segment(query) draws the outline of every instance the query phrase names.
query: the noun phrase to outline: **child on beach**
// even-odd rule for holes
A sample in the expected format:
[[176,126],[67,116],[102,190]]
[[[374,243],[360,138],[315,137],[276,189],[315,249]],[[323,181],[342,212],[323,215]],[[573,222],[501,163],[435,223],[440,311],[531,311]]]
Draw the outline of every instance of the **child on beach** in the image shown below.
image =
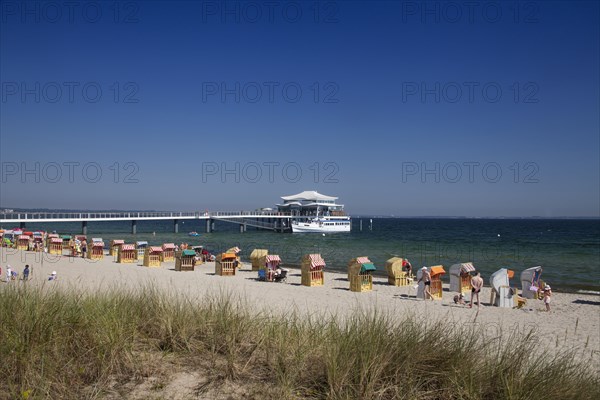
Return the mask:
[[56,280],[57,280],[57,275],[56,271],[53,271],[51,275],[50,275],[48,279],[49,281]]
[[466,305],[466,302],[463,294],[461,293],[459,294],[454,296],[453,300],[455,304],[462,305]]
[[548,311],[549,313],[550,309],[551,296],[552,296],[551,288],[549,285],[545,285],[543,295],[543,301],[545,305],[547,313]]

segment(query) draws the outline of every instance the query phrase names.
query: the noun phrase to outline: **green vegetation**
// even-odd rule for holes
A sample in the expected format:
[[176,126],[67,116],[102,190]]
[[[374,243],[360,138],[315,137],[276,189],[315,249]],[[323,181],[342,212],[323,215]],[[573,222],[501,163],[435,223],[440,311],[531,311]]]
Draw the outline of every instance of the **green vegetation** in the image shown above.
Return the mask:
[[70,399],[127,397],[129,390],[147,377],[160,377],[150,389],[160,392],[169,382],[169,375],[177,371],[193,371],[203,376],[194,393],[199,396],[223,385],[236,384],[239,397],[285,399],[305,398],[332,399],[600,399],[600,384],[597,372],[581,366],[572,354],[547,355],[536,351],[536,337],[532,334],[509,335],[503,340],[481,340],[482,332],[477,329],[458,329],[446,323],[425,323],[409,315],[401,322],[382,315],[366,313],[342,320],[309,318],[292,315],[285,318],[252,312],[245,302],[225,292],[193,300],[169,295],[152,288],[131,292],[116,289],[108,292],[91,294],[14,285],[0,287],[0,398],[14,399],[35,398]]

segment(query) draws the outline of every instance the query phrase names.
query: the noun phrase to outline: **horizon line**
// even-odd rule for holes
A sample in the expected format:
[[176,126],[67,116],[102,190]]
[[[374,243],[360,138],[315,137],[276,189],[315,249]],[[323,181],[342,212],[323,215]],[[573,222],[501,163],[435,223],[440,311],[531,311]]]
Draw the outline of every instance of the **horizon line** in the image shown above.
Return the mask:
[[[347,214],[351,217],[358,218],[395,218],[418,219],[431,219],[435,218],[444,219],[600,219],[600,216],[570,216],[566,215],[558,216],[538,216],[534,215],[528,216],[508,216],[504,215],[496,216],[476,216],[454,215],[417,215],[413,216],[389,214],[372,214],[368,213],[358,214]],[[200,212],[200,210],[185,211],[163,210],[150,209],[144,210],[114,209],[70,209],[48,208],[20,208],[0,207],[0,214],[5,214],[7,210],[14,210],[9,213],[30,212]],[[240,210],[243,211],[254,211],[252,210]]]

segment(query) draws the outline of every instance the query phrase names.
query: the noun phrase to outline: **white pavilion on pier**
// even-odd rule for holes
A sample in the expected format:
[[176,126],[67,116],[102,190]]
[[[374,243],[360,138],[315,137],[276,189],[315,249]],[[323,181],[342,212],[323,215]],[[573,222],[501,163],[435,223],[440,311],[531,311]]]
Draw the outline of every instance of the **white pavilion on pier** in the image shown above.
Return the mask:
[[329,196],[319,193],[316,191],[304,191],[294,195],[286,196],[282,196],[283,204],[277,204],[278,210],[281,212],[290,212],[294,215],[301,216],[316,216],[318,211],[319,215],[334,216],[341,216],[345,215],[344,210],[344,205],[335,203],[338,197]]

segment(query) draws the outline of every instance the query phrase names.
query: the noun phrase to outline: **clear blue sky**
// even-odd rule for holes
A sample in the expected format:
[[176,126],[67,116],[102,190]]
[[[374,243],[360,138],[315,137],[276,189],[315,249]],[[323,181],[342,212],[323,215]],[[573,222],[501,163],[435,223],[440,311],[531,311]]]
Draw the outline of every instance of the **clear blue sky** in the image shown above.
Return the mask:
[[[0,14],[0,108],[0,160],[2,164],[0,207],[192,210],[239,210],[273,205],[282,196],[313,189],[338,197],[352,214],[495,216],[600,216],[599,37],[599,2],[482,2],[470,9],[465,3],[422,2],[289,2],[151,1],[115,2],[18,2],[1,0]],[[233,173],[220,176],[222,167],[234,170],[239,162],[239,183]]]

